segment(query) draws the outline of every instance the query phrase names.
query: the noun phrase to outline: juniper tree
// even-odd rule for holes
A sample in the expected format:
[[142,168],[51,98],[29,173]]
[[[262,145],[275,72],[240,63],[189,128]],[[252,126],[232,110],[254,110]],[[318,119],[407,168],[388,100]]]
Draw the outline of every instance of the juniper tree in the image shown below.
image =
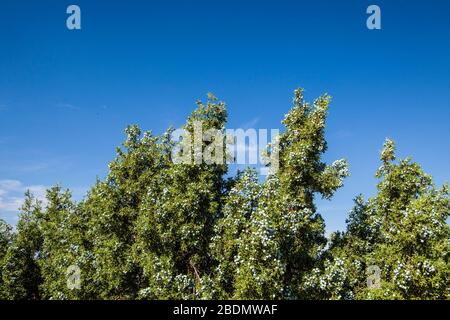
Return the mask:
[[[450,211],[449,187],[445,185],[438,189],[434,184],[430,175],[426,174],[418,164],[407,158],[395,163],[395,146],[393,141],[388,139],[385,143],[381,156],[382,163],[375,176],[381,179],[377,187],[379,194],[365,202],[359,197],[355,208],[349,218],[347,230],[344,234],[337,236],[331,249],[332,257],[328,262],[324,274],[317,272],[314,283],[317,290],[332,298],[381,299],[448,299],[450,295],[450,267],[449,263],[450,245],[450,228],[447,223]],[[379,278],[373,278],[379,275],[367,274],[372,265],[380,271]]]
[[7,299],[15,300],[24,299],[39,299],[40,295],[39,288],[42,282],[41,271],[38,262],[41,252],[43,239],[41,225],[43,217],[41,203],[35,199],[28,190],[25,195],[25,200],[20,213],[19,221],[17,225],[17,233],[7,251],[3,261],[2,283],[4,296]]
[[126,129],[127,138],[123,145],[124,149],[117,147],[117,156],[109,165],[109,171],[104,181],[98,181],[88,194],[86,201],[82,204],[82,209],[88,217],[87,239],[91,249],[92,259],[91,264],[86,266],[88,270],[82,270],[91,281],[85,284],[99,298],[117,299],[134,298],[142,285],[142,271],[137,257],[132,254],[132,249],[137,237],[136,230],[136,223],[141,203],[147,193],[148,187],[156,182],[155,175],[166,166],[167,159],[162,151],[166,148],[164,143],[158,143],[158,138],[147,132],[142,135],[139,126],[133,125]]
[[[211,263],[209,247],[215,222],[220,213],[224,184],[224,178],[227,168],[226,163],[204,161],[201,156],[213,141],[203,141],[202,137],[196,142],[196,127],[204,132],[211,130],[215,132],[223,132],[227,116],[224,102],[218,101],[213,95],[209,95],[206,103],[198,101],[198,107],[189,117],[184,127],[185,134],[184,147],[188,161],[171,161],[169,166],[158,173],[155,181],[148,185],[147,192],[141,206],[137,226],[136,255],[140,257],[145,276],[148,282],[147,287],[140,292],[141,297],[163,299],[208,297],[211,293],[211,281],[208,276]],[[189,139],[193,144],[186,143]],[[177,156],[175,151],[171,156]]]
[[13,239],[14,234],[12,230],[12,227],[2,219],[0,219],[0,261],[2,261]]
[[368,211],[370,226],[375,229],[376,241],[373,251],[367,255],[366,264],[377,265],[381,268],[381,288],[377,290],[370,290],[366,288],[362,291],[362,296],[370,298],[395,298],[410,299],[419,298],[426,299],[430,298],[439,299],[450,297],[450,270],[449,266],[450,244],[450,228],[446,221],[450,214],[450,201],[448,184],[438,189],[434,184],[431,176],[425,173],[417,163],[412,162],[410,158],[400,160],[398,164],[392,163],[395,159],[395,146],[391,140],[387,140],[381,156],[382,164],[376,175],[382,180],[378,185],[378,195],[368,203]]
[[43,214],[43,218],[41,224],[43,242],[40,254],[39,264],[42,276],[43,282],[40,288],[41,295],[43,299],[62,299],[95,298],[95,296],[87,284],[91,280],[87,277],[89,273],[80,274],[80,280],[85,284],[83,289],[68,285],[71,267],[86,271],[92,258],[88,243],[86,240],[87,224],[86,216],[77,204],[73,200],[69,190],[64,190],[59,186],[55,186],[47,190],[46,200],[47,204]]
[[[231,244],[225,243],[223,247],[237,246],[236,257],[224,256],[223,252],[218,252],[217,259],[225,266],[234,262],[236,264],[233,287],[234,291],[230,296],[236,298],[256,299],[291,298],[308,298],[307,291],[304,290],[304,276],[319,262],[319,255],[326,242],[324,235],[324,221],[316,209],[314,202],[316,194],[330,200],[335,190],[342,186],[342,181],[348,174],[346,160],[338,160],[330,166],[321,161],[321,155],[325,152],[327,147],[324,135],[325,123],[330,97],[325,95],[315,100],[313,106],[304,101],[302,89],[295,90],[293,107],[282,122],[287,128],[279,137],[279,165],[277,171],[268,176],[261,188],[257,204],[248,216],[245,227]],[[240,223],[241,217],[235,217],[233,213],[226,213],[219,225],[230,219],[231,234],[235,223]],[[218,236],[228,234],[222,227]],[[235,192],[240,195],[242,189]]]
[[3,285],[2,275],[3,271],[4,259],[9,248],[13,240],[14,234],[12,230],[12,227],[4,221],[5,220],[0,219],[0,300],[5,299],[6,297],[4,292]]
[[367,206],[361,194],[354,199],[355,204],[346,221],[347,227],[346,232],[336,232],[331,234],[329,244],[329,248],[323,253],[322,257],[323,265],[319,267],[314,268],[308,276],[305,282],[305,286],[309,292],[310,296],[316,299],[355,299],[355,288],[358,286],[367,286],[367,282],[366,265],[363,258],[373,247],[375,234],[368,223]]
[[258,180],[257,172],[253,169],[249,168],[242,172],[238,172],[237,176],[230,180],[230,185],[224,201],[221,217],[217,222],[214,228],[215,235],[212,239],[211,248],[212,255],[216,259],[213,273],[214,285],[216,289],[216,296],[213,298],[220,298],[224,299],[233,297],[235,289],[234,286],[237,276],[237,265],[240,261],[236,259],[240,245],[242,245],[242,232],[250,232],[250,222],[257,208],[261,194],[262,188]]
[[[27,191],[15,234],[0,219],[0,298],[11,299],[206,299],[210,298],[269,299],[304,298],[329,299],[440,299],[450,298],[450,228],[447,223],[450,210],[449,187],[437,188],[428,174],[409,158],[395,162],[395,144],[388,139],[381,154],[382,165],[376,173],[379,180],[377,195],[366,201],[359,195],[348,218],[346,232],[334,234],[325,251],[324,222],[315,205],[317,195],[329,200],[348,174],[346,160],[338,160],[329,165],[321,160],[326,149],[325,124],[330,97],[325,95],[315,100],[312,105],[304,101],[302,89],[297,89],[294,96],[293,107],[282,122],[286,128],[276,143],[268,146],[271,170],[266,180],[261,182],[255,171],[250,168],[226,180],[227,167],[223,150],[224,129],[227,116],[225,105],[210,94],[206,103],[198,102],[198,107],[186,121],[184,141],[172,141],[172,128],[159,137],[133,126],[126,128],[127,138],[109,166],[109,172],[103,181],[98,180],[83,201],[78,204],[72,201],[70,193],[57,186],[48,191],[45,208]],[[67,287],[68,269],[71,265],[81,269],[81,289]],[[199,126],[201,131],[213,133],[213,140],[196,137]],[[366,272],[379,268],[379,279]],[[181,153],[187,162],[176,160]],[[213,150],[215,160],[207,156]]]

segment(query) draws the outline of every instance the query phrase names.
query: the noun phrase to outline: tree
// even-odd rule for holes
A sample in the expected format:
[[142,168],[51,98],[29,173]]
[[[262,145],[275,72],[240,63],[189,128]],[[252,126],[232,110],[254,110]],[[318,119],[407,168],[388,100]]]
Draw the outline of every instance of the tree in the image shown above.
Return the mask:
[[86,234],[89,254],[93,257],[81,272],[91,281],[83,284],[82,290],[89,290],[99,298],[119,299],[134,298],[139,290],[143,285],[144,287],[142,269],[136,256],[132,254],[132,249],[137,237],[136,230],[136,222],[141,204],[150,185],[154,184],[156,174],[165,167],[168,160],[163,151],[167,137],[162,137],[163,143],[158,143],[159,138],[152,136],[151,132],[145,132],[142,137],[139,126],[133,125],[126,129],[127,139],[123,144],[124,150],[117,148],[117,156],[109,165],[109,173],[104,181],[98,181],[89,193],[86,200],[80,208],[88,218]]
[[25,200],[21,210],[19,221],[17,227],[17,233],[4,258],[2,275],[4,295],[6,299],[18,300],[21,299],[40,299],[39,287],[42,282],[42,278],[40,268],[38,262],[40,255],[43,242],[41,225],[42,217],[42,212],[41,203],[33,197],[28,190],[25,195]]
[[381,154],[381,165],[376,174],[379,179],[376,196],[365,200],[361,194],[355,198],[355,205],[348,217],[346,231],[334,233],[329,241],[325,238],[325,222],[315,206],[316,197],[331,199],[349,174],[347,162],[342,159],[327,165],[321,158],[327,149],[325,127],[330,97],[324,94],[311,104],[305,102],[302,89],[294,92],[293,106],[284,119],[285,131],[267,149],[269,174],[264,181],[250,167],[233,177],[226,177],[225,128],[227,113],[225,104],[210,94],[206,102],[197,101],[197,109],[186,119],[182,141],[173,140],[176,131],[170,128],[159,137],[134,125],[125,128],[126,138],[115,157],[104,180],[98,180],[81,203],[73,201],[70,191],[56,186],[47,191],[45,207],[27,191],[16,232],[0,219],[0,299],[316,299],[450,299],[450,228],[447,222],[450,212],[449,185],[438,188],[420,166],[409,158],[396,162],[394,141],[387,139]]
[[[304,101],[302,89],[295,90],[293,109],[286,115],[283,122],[287,130],[279,137],[279,169],[269,176],[259,191],[257,204],[243,210],[247,212],[247,223],[240,222],[243,217],[236,217],[232,210],[226,212],[219,225],[227,225],[227,220],[236,221],[245,227],[236,235],[235,224],[231,222],[231,230],[220,228],[218,237],[235,234],[237,239],[223,245],[223,247],[236,248],[236,256],[230,261],[231,255],[222,250],[217,252],[217,259],[222,262],[221,271],[226,270],[233,262],[236,266],[231,297],[252,299],[309,298],[304,286],[304,278],[319,261],[319,256],[326,242],[324,235],[324,223],[314,204],[314,200],[316,193],[329,200],[338,188],[342,186],[342,181],[348,174],[346,160],[339,160],[328,166],[320,160],[327,147],[324,135],[325,123],[330,97],[326,95],[316,99],[313,106]],[[275,152],[276,146],[270,146],[269,154]],[[247,196],[242,190],[236,194]]]
[[[223,132],[227,116],[225,104],[209,93],[207,103],[197,102],[198,107],[189,117],[184,127],[186,140],[184,149],[192,160],[179,163],[170,160],[164,169],[159,171],[154,181],[147,186],[147,192],[142,204],[137,223],[137,239],[135,251],[140,260],[148,284],[140,293],[142,298],[175,299],[204,298],[212,295],[211,280],[208,275],[210,271],[211,261],[209,247],[215,223],[221,211],[225,182],[223,177],[227,170],[226,163],[204,161],[203,154],[213,141],[203,141],[202,136],[195,142],[198,128],[203,132],[212,131],[216,133]],[[177,155],[172,153],[176,144],[169,147],[171,156]]]
[[12,227],[8,224],[2,219],[0,219],[0,261],[2,261],[13,239],[14,234],[12,230]]
[[214,297],[224,299],[233,297],[235,290],[235,285],[237,276],[237,264],[240,260],[236,260],[240,246],[242,245],[242,233],[250,231],[250,226],[251,220],[257,208],[262,192],[262,187],[259,182],[257,172],[253,169],[247,169],[242,172],[238,172],[237,176],[229,181],[228,191],[224,203],[221,217],[217,222],[214,229],[214,236],[210,245],[212,256],[216,259],[213,273],[214,285],[217,289],[217,296]]
[[12,231],[12,227],[4,221],[5,220],[0,219],[0,300],[5,299],[5,295],[3,287],[2,278],[3,271],[4,259],[9,248],[10,247],[13,240],[14,234]]
[[[395,163],[395,143],[387,138],[381,156],[382,164],[376,175],[381,180],[377,187],[379,194],[365,202],[359,197],[348,221],[347,232],[336,237],[331,249],[332,258],[328,263],[324,273],[316,278],[324,284],[321,288],[322,292],[332,298],[351,297],[359,299],[445,299],[450,297],[450,269],[449,264],[450,242],[450,228],[446,222],[450,214],[449,187],[445,185],[439,189],[432,183],[432,177],[424,172],[418,164],[407,158]],[[366,274],[372,270],[379,270],[379,274]],[[337,264],[342,266],[338,272]],[[337,277],[341,282],[336,282]]]
[[[87,249],[86,236],[87,228],[86,217],[77,205],[71,200],[71,194],[69,190],[64,190],[58,185],[49,189],[46,196],[47,200],[47,205],[43,215],[41,226],[43,241],[38,263],[42,274],[43,282],[40,287],[41,297],[44,299],[64,299],[91,298],[95,297],[86,285],[83,291],[74,285],[68,285],[68,283],[72,268],[86,270],[86,266],[90,260],[92,254]],[[88,282],[88,279],[82,279],[86,274],[80,274],[80,281]]]

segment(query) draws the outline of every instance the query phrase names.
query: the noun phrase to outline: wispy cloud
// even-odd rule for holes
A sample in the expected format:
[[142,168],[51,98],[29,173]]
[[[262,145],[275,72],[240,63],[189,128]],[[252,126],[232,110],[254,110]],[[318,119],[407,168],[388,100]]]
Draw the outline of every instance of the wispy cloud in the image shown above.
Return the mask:
[[24,173],[32,173],[53,170],[57,168],[59,170],[69,170],[72,165],[72,161],[71,157],[66,156],[62,157],[52,157],[37,155],[33,160],[25,159],[19,163],[14,163],[10,164],[9,169],[15,172]]
[[39,200],[45,202],[45,194],[48,187],[41,185],[25,185],[21,182],[17,180],[0,180],[0,210],[5,211],[12,213],[17,212],[23,203],[24,197],[24,193],[28,190]]
[[353,135],[353,133],[351,131],[347,130],[340,130],[336,132],[335,135],[338,139],[347,139],[352,137]]
[[246,122],[241,125],[241,128],[245,129],[254,128],[259,121],[261,119],[258,117],[256,117]]
[[76,111],[80,110],[80,107],[74,105],[69,103],[60,103],[56,104],[57,109],[58,108],[70,110]]
[[[24,193],[28,190],[32,193],[35,198],[42,202],[44,206],[47,204],[46,197],[46,192],[50,187],[43,185],[27,185],[18,180],[5,179],[0,181],[0,218],[5,212],[9,214],[9,220],[16,220],[15,218],[24,201]],[[70,189],[75,200],[80,200],[85,196],[88,189],[87,187],[75,187]]]
[[42,162],[40,163],[26,164],[18,166],[14,166],[14,170],[21,172],[38,172],[44,170],[45,170],[51,167],[51,165],[50,163]]

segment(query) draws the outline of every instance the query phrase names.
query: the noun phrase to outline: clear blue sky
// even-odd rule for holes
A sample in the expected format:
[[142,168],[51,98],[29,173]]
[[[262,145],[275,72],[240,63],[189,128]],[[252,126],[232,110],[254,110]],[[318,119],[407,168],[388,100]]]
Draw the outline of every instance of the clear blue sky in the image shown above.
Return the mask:
[[[374,174],[378,166],[378,155],[385,137],[392,137],[397,143],[399,156],[412,155],[439,184],[449,180],[450,148],[450,1],[438,1],[265,1],[70,1],[1,0],[0,9],[0,217],[12,223],[17,221],[16,207],[27,187],[41,195],[45,187],[57,183],[73,189],[78,200],[98,176],[103,177],[116,147],[123,139],[123,129],[127,124],[136,123],[159,134],[169,125],[180,126],[194,107],[194,101],[210,91],[229,104],[229,127],[234,128],[253,122],[257,128],[281,128],[280,121],[291,106],[292,92],[297,86],[305,87],[307,98],[311,100],[324,91],[333,96],[327,130],[329,150],[325,157],[328,162],[345,156],[350,162],[351,177],[331,202],[320,202],[321,212],[326,220],[328,230],[343,229],[346,216],[356,194],[373,195],[376,183]],[[66,7],[71,4],[80,5],[82,14],[82,31],[69,31],[66,27]],[[382,30],[369,31],[366,27],[366,7],[371,4],[380,5],[382,14]]]

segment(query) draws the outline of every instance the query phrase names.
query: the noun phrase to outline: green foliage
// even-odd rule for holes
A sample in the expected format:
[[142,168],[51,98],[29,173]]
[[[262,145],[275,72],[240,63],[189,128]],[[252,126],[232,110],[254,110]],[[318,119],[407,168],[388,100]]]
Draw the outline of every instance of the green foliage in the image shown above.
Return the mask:
[[262,188],[258,181],[258,177],[255,169],[248,169],[243,172],[239,172],[236,178],[232,180],[224,204],[222,217],[216,222],[214,233],[211,244],[211,253],[216,260],[216,264],[214,272],[215,287],[217,288],[217,298],[224,298],[233,297],[235,288],[235,284],[239,278],[237,271],[240,261],[238,257],[238,253],[243,243],[243,233],[250,231],[250,222],[256,211],[261,195]]
[[[104,180],[98,180],[81,203],[73,202],[70,191],[57,186],[48,190],[44,206],[27,191],[16,231],[0,219],[0,299],[446,299],[450,298],[450,229],[447,222],[450,212],[449,186],[437,188],[428,174],[409,158],[396,162],[394,141],[386,140],[381,156],[381,165],[376,174],[379,179],[376,196],[365,201],[359,194],[347,220],[347,229],[326,239],[324,221],[315,205],[316,197],[331,199],[349,174],[347,161],[342,159],[327,165],[321,158],[326,151],[325,128],[330,96],[323,95],[310,104],[304,100],[303,91],[299,89],[294,92],[293,106],[283,121],[285,129],[277,142],[268,146],[270,174],[262,181],[254,169],[248,169],[228,178],[226,162],[202,161],[203,152],[214,150],[217,141],[196,140],[193,144],[186,144],[188,136],[195,136],[199,123],[203,132],[220,132],[223,139],[227,117],[226,105],[210,94],[206,102],[197,101],[197,108],[188,118],[184,127],[186,141],[172,141],[173,128],[158,137],[133,125],[126,128],[126,138],[110,165]],[[79,286],[70,286],[74,268],[80,271]],[[182,152],[191,162],[174,161]],[[374,279],[370,270],[380,270],[379,278]],[[225,158],[225,153],[213,155]]]
[[28,191],[25,195],[25,201],[22,207],[19,221],[17,227],[17,233],[7,251],[3,261],[2,284],[4,297],[8,299],[40,299],[40,292],[39,287],[42,282],[41,272],[38,263],[42,246],[42,234],[41,230],[42,212],[41,205]]
[[132,254],[133,245],[137,239],[136,224],[141,204],[147,192],[147,188],[154,183],[158,172],[164,168],[169,161],[165,143],[158,145],[158,138],[153,136],[150,132],[145,132],[141,137],[141,131],[138,126],[134,125],[126,129],[127,138],[123,144],[124,149],[118,148],[116,157],[109,165],[109,173],[104,181],[98,181],[89,193],[86,200],[80,208],[87,216],[87,223],[85,248],[86,258],[84,267],[80,266],[84,278],[89,279],[88,283],[83,281],[81,291],[88,291],[97,298],[107,298],[120,299],[135,298],[138,291],[142,286],[142,269],[138,262],[137,257]]
[[[381,156],[382,164],[376,174],[381,180],[377,187],[379,193],[365,203],[361,197],[356,198],[356,205],[349,217],[347,231],[341,235],[336,235],[330,250],[330,258],[326,261],[323,273],[316,269],[311,279],[311,286],[319,290],[322,297],[368,299],[448,299],[450,295],[450,267],[449,263],[450,243],[450,229],[447,222],[450,212],[450,203],[448,186],[436,188],[430,175],[424,173],[420,166],[408,158],[395,163],[395,146],[392,140],[386,140]],[[379,288],[367,286],[367,273],[368,266],[377,266],[380,270]]]
[[308,298],[308,294],[304,289],[304,276],[318,263],[320,254],[326,243],[323,218],[316,211],[314,200],[316,193],[328,199],[333,195],[334,191],[342,185],[342,179],[348,175],[346,160],[339,160],[331,165],[327,165],[321,161],[321,156],[326,150],[324,131],[327,111],[330,100],[329,96],[325,95],[316,100],[312,106],[303,100],[303,91],[300,89],[295,91],[293,108],[286,116],[283,122],[287,130],[279,137],[279,168],[261,186],[256,182],[256,178],[249,173],[244,174],[229,194],[225,207],[224,216],[218,224],[218,234],[213,243],[219,262],[220,282],[226,284],[227,297],[246,299]]
[[69,289],[67,283],[67,271],[70,266],[77,266],[83,269],[89,259],[90,252],[86,251],[85,240],[87,230],[86,217],[80,209],[71,199],[71,194],[69,190],[63,191],[60,186],[55,186],[47,191],[47,206],[42,218],[41,226],[43,241],[39,257],[39,264],[43,280],[40,289],[42,298],[47,299],[65,299],[88,298],[92,297],[89,291],[73,290]]
[[[140,260],[148,286],[141,291],[141,296],[147,298],[175,299],[200,297],[211,293],[203,293],[202,283],[210,271],[211,259],[209,252],[209,244],[213,233],[213,229],[220,212],[225,182],[223,177],[227,170],[226,164],[208,164],[203,161],[199,164],[193,163],[175,163],[168,161],[165,165],[164,170],[160,170],[155,176],[155,181],[149,185],[140,209],[137,226],[137,238],[135,251]],[[192,113],[184,127],[187,133],[194,136],[194,121],[201,121],[204,133],[207,129],[224,130],[226,118],[225,105],[210,94],[206,103],[198,102],[198,108]],[[206,148],[209,142],[202,141],[200,153]],[[194,158],[196,158],[195,143],[192,147]]]
[[2,277],[5,257],[10,247],[13,240],[14,235],[12,231],[12,227],[5,222],[4,220],[0,219],[0,300],[6,298],[5,292],[4,292],[2,283],[3,281]]

